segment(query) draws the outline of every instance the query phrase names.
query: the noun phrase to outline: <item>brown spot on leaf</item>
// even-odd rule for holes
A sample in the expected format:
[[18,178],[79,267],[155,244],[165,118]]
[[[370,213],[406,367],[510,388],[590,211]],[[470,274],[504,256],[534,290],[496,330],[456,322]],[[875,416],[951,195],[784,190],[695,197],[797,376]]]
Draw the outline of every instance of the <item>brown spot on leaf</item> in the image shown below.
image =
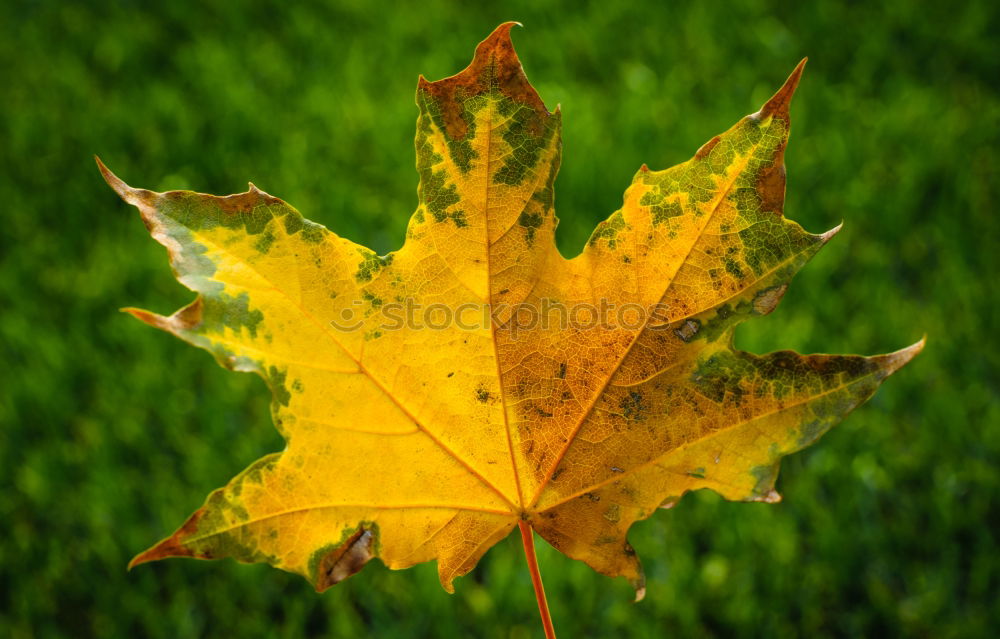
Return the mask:
[[782,159],[784,145],[777,151],[776,166],[765,167],[761,172],[756,184],[756,188],[760,199],[761,210],[767,212],[774,212],[780,216],[783,211],[783,205],[785,197],[786,171]]
[[701,324],[700,320],[692,319],[694,320],[686,320],[679,328],[674,330],[674,334],[684,342],[690,342],[701,328]]
[[365,528],[361,528],[342,545],[330,551],[320,561],[318,567],[315,587],[317,592],[321,592],[360,571],[369,560],[374,556],[372,551],[373,537],[372,532]]
[[695,159],[701,160],[708,156],[711,151],[721,140],[721,136],[715,136],[701,147],[698,150],[695,155]]
[[766,289],[757,294],[753,300],[753,308],[754,312],[760,315],[765,315],[773,311],[787,290],[788,284],[783,284],[779,286]]

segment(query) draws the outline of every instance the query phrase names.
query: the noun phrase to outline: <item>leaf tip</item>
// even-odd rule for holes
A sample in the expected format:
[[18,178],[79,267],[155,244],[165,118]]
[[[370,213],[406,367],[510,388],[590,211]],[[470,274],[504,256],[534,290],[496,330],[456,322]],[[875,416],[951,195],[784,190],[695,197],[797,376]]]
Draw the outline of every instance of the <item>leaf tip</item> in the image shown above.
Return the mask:
[[514,48],[510,35],[511,30],[516,26],[522,26],[520,22],[508,21],[501,24],[485,39],[477,46],[474,56],[474,61],[479,60],[487,64],[492,56],[496,56],[501,61],[510,61],[511,66],[515,66],[520,70],[520,63]]
[[644,583],[635,588],[635,596],[634,603],[637,603],[643,600],[646,594],[646,588]]
[[831,239],[839,233],[842,229],[844,223],[841,221],[838,225],[820,235],[820,239],[823,244],[827,243]]
[[787,113],[790,103],[799,83],[808,58],[803,58],[794,69],[783,85],[765,104],[761,109],[760,113],[765,116],[776,114]]
[[127,567],[128,572],[138,565],[171,557],[195,557],[195,553],[182,546],[178,538],[180,531],[172,536],[163,540],[150,548],[136,555],[129,563]]
[[108,184],[111,187],[124,198],[124,193],[131,189],[128,185],[114,174],[102,161],[95,153],[94,159],[103,177]]
[[752,499],[751,501],[770,504],[776,504],[782,502],[782,497],[776,490],[772,489],[766,493]]
[[474,56],[474,61],[479,60],[486,62],[495,54],[500,54],[501,59],[510,59],[517,60],[517,56],[514,50],[512,41],[510,35],[511,30],[516,26],[524,26],[517,22],[509,21],[503,23],[496,27],[490,35],[477,45]]
[[926,334],[918,342],[897,351],[881,356],[883,363],[883,367],[887,375],[893,374],[908,363],[921,352],[926,344]]
[[131,559],[126,568],[127,572],[131,572],[136,566],[155,560],[150,555],[153,549],[151,548],[137,555]]
[[143,309],[131,307],[119,308],[121,312],[126,313],[148,325],[163,329],[166,329],[167,318]]
[[[184,333],[191,330],[201,324],[203,313],[203,299],[200,295],[190,304],[182,308],[169,317],[164,316],[142,309],[127,307],[119,310],[128,314],[148,325],[184,338]],[[232,367],[224,363],[222,364],[228,368]]]
[[274,197],[262,190],[258,187],[252,182],[248,182],[248,193],[258,197],[267,198],[272,198]]
[[509,40],[511,31],[515,26],[519,27],[523,27],[522,23],[515,21],[506,21],[495,28],[492,34],[487,39],[487,41],[496,38],[497,40],[504,39]]
[[116,176],[101,160],[96,154],[94,159],[103,177],[109,186],[126,202],[130,204],[137,205],[147,202],[152,199],[153,193],[143,189],[135,189]]
[[455,594],[454,580],[456,575],[454,571],[448,572],[447,573],[439,558],[438,565],[438,573],[439,581],[443,589],[449,594]]
[[464,102],[471,97],[498,90],[516,103],[527,105],[543,117],[551,116],[538,94],[528,81],[510,37],[511,28],[520,24],[512,21],[500,24],[491,34],[477,45],[473,59],[467,67],[457,74],[434,82],[427,81],[422,75],[418,79],[417,106],[428,100],[436,103],[442,114],[444,131],[453,139],[458,140],[464,139],[468,131],[468,126],[462,115]]
[[129,563],[127,569],[131,571],[136,566],[153,561],[173,557],[208,559],[212,558],[211,554],[203,552],[195,552],[184,545],[184,540],[197,530],[198,523],[205,513],[205,508],[201,508],[192,514],[184,524],[170,536],[162,540],[150,548],[135,556]]

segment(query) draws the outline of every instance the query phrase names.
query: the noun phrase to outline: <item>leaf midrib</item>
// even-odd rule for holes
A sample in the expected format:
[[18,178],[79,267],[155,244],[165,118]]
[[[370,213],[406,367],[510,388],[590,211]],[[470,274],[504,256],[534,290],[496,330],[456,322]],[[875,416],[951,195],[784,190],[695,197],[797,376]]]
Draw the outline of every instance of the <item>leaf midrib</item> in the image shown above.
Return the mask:
[[[490,237],[490,197],[492,170],[492,140],[494,133],[493,123],[494,113],[494,101],[497,91],[495,78],[491,77],[490,94],[488,118],[489,122],[486,138],[486,158],[484,210],[483,215],[484,220],[487,302],[490,312],[489,321],[493,356],[496,372],[509,456],[517,492],[517,501],[515,508],[522,512],[524,501],[514,449],[507,408],[507,400],[499,355],[499,348],[496,336],[496,326],[492,318],[493,300],[492,269],[492,245]],[[493,59],[495,66],[496,60],[495,53]]]

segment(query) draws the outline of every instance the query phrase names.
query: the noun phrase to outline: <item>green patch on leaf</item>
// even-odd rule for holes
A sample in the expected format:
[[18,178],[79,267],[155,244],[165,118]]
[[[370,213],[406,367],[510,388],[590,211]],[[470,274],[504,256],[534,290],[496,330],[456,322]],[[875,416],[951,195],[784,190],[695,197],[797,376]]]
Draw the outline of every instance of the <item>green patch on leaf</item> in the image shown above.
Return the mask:
[[627,228],[627,225],[621,212],[616,212],[606,220],[599,223],[595,230],[588,241],[588,244],[592,246],[602,239],[606,240],[608,248],[614,249],[616,246],[616,237],[619,232]]
[[284,406],[288,406],[291,398],[291,394],[285,385],[287,372],[272,365],[268,368],[266,379],[271,390],[275,401]]
[[375,274],[391,264],[393,260],[393,254],[389,254],[385,256],[379,256],[372,251],[365,249],[359,249],[358,252],[363,256],[363,260],[359,264],[354,277],[359,283],[368,282],[372,280]]
[[202,316],[198,330],[202,333],[222,333],[223,327],[228,328],[240,334],[245,328],[252,338],[256,338],[258,327],[265,317],[260,310],[250,310],[250,298],[248,292],[242,292],[237,296],[233,297],[224,292],[219,293],[203,296]]

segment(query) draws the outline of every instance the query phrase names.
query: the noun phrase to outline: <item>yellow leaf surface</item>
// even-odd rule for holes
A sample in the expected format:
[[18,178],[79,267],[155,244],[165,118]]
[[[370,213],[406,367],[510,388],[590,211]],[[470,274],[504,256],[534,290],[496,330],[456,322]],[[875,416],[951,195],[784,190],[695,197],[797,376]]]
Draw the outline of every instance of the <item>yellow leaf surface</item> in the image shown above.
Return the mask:
[[167,317],[132,309],[138,318],[211,352],[224,367],[260,374],[271,387],[274,422],[288,444],[284,451],[260,459],[209,498],[176,533],[133,559],[133,564],[172,556],[262,561],[302,575],[321,590],[358,571],[373,556],[396,569],[435,559],[446,590],[522,520],[562,552],[608,575],[627,577],[642,596],[643,572],[625,536],[630,526],[695,489],[709,488],[732,500],[778,501],[774,486],[780,458],[808,445],[874,392],[881,382],[921,350],[922,342],[896,353],[872,357],[774,353],[760,356],[733,350],[731,338],[737,323],[774,310],[794,273],[835,234],[812,235],[783,216],[789,105],[804,64],[762,108],[703,146],[689,162],[659,172],[642,167],[626,191],[622,207],[598,226],[581,255],[567,261],[555,248],[554,182],[560,162],[560,112],[549,112],[527,80],[511,44],[508,22],[480,44],[468,69],[438,82],[419,81],[416,149],[420,199],[401,249],[382,257],[307,220],[286,203],[255,188],[225,198],[184,191],[160,193],[131,188],[100,165],[109,184],[141,213],[154,238],[167,247],[178,280],[199,295],[192,304]]

